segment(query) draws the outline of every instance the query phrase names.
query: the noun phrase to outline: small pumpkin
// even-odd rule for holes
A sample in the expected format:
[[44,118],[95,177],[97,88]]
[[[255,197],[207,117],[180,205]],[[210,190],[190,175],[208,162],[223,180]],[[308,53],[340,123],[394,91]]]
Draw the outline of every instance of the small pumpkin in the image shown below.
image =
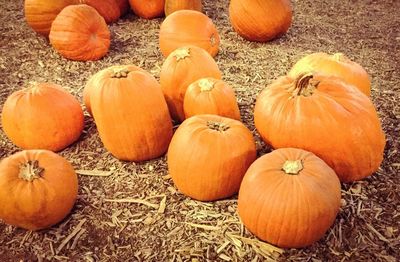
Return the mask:
[[254,140],[251,132],[239,121],[215,115],[196,115],[185,120],[178,128],[173,137],[168,150],[167,159],[169,173],[180,192],[192,198],[203,201],[211,201],[228,197],[238,192],[241,181],[247,169],[256,158],[256,149]]
[[109,23],[117,21],[121,15],[121,11],[119,5],[116,0],[100,0],[102,1],[96,0],[75,0],[75,4],[85,4],[90,6],[96,9],[97,12],[103,17],[107,24],[108,23]]
[[250,0],[231,0],[229,6],[229,15],[231,24],[237,33],[246,39],[252,41],[264,42],[269,41],[282,35],[287,32],[292,22],[292,8],[290,0],[270,0],[266,1]]
[[240,113],[234,90],[226,83],[222,80],[211,78],[202,78],[191,84],[186,91],[184,99],[184,108],[185,118],[188,118],[194,115],[203,114],[214,114],[238,120],[240,120]]
[[260,239],[284,248],[299,248],[308,246],[321,239],[334,222],[340,207],[341,199],[340,182],[334,171],[323,161],[312,153],[300,149],[290,148],[281,148],[263,156],[256,160],[246,172],[241,185],[238,198],[238,213],[245,226]]
[[110,32],[106,24],[104,19],[92,6],[84,5],[71,5],[64,8],[52,23],[51,30],[49,37],[51,45],[63,56],[72,60],[82,61],[97,60],[104,56],[108,52],[110,44]]
[[370,96],[371,84],[370,78],[368,74],[363,67],[359,64],[351,60],[341,53],[336,53],[332,55],[320,52],[308,55],[302,58],[297,62],[295,64],[290,71],[289,76],[293,77],[293,78],[301,74],[318,71],[318,72],[339,77],[348,83],[354,85],[361,91],[368,96]]
[[155,158],[162,155],[166,152],[173,133],[172,128],[172,122],[169,114],[167,105],[164,98],[159,84],[155,78],[147,72],[133,65],[125,66],[114,66],[101,72],[94,84],[95,85],[89,92],[90,107],[101,139],[106,149],[112,153],[116,158],[123,160],[139,162]]
[[212,20],[204,14],[198,11],[190,10],[180,10],[173,13],[166,18],[161,25],[159,35],[159,42],[161,51],[164,57],[166,57],[176,49],[183,46],[192,45],[200,47],[204,49],[214,57],[218,54],[220,39],[219,34]]
[[150,19],[163,16],[164,12],[164,10],[165,0],[129,0],[130,5],[133,12],[141,18]]
[[172,13],[179,10],[195,10],[201,12],[202,12],[202,4],[201,0],[165,0],[165,6],[164,11],[166,16],[167,16]]
[[78,181],[76,173],[70,163],[62,157],[48,150],[26,150],[14,154],[0,161],[0,217],[5,223],[29,230],[38,230],[47,228],[62,221],[70,212],[76,200],[78,192]]
[[80,136],[83,130],[84,120],[83,112],[79,103],[76,98],[71,95],[58,85],[50,83],[32,83],[30,87],[12,93],[7,99],[3,107],[1,117],[3,129],[8,138],[17,146],[24,149],[46,149],[54,151],[58,151],[63,149],[77,140]]
[[173,119],[180,122],[184,120],[185,118],[183,105],[185,93],[189,85],[200,78],[208,77],[212,77],[217,79],[221,79],[221,73],[214,59],[204,50],[195,46],[186,46],[177,49],[167,57],[162,66],[160,74],[160,83],[171,115]]
[[383,159],[383,152],[385,144],[385,137],[376,111],[370,99],[355,87],[336,77],[315,73],[310,73],[294,79],[290,77],[282,77],[264,89],[257,99],[254,111],[255,125],[263,140],[274,148],[293,147],[300,148],[312,152],[325,161],[328,165],[334,169],[342,182],[349,182],[362,179],[370,175],[377,170]]

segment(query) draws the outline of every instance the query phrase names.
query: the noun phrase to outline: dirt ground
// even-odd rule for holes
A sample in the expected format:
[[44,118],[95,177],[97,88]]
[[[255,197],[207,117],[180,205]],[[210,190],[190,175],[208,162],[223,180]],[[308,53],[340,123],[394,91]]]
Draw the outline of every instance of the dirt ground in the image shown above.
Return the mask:
[[[270,150],[260,141],[253,123],[253,107],[257,94],[274,79],[285,74],[292,65],[304,55],[318,51],[333,53],[340,51],[364,66],[372,78],[372,99],[379,112],[387,139],[384,161],[376,174],[362,181],[342,185],[343,204],[335,223],[322,240],[308,248],[283,250],[271,246],[258,240],[243,227],[236,212],[237,198],[208,203],[194,201],[177,192],[167,172],[165,157],[139,164],[118,161],[103,148],[93,121],[86,112],[84,132],[79,141],[60,153],[71,162],[79,174],[80,188],[77,202],[71,214],[61,223],[48,230],[30,232],[0,223],[0,261],[171,261],[262,261],[267,260],[290,261],[400,261],[400,144],[400,55],[400,0],[356,0],[352,1],[306,0],[292,1],[294,6],[294,21],[288,33],[280,39],[264,44],[245,41],[232,30],[228,17],[228,1],[204,1],[205,11],[215,22],[221,37],[221,48],[216,60],[227,82],[235,88],[244,122],[254,132],[260,156]],[[0,0],[0,107],[13,91],[23,88],[30,81],[50,81],[63,85],[82,102],[82,90],[88,78],[100,69],[117,64],[133,64],[141,66],[158,78],[163,59],[158,48],[158,32],[162,19],[144,20],[130,14],[110,26],[112,34],[112,44],[109,54],[99,61],[86,63],[69,61],[61,57],[52,49],[47,40],[34,33],[24,21],[23,0],[10,1]],[[0,128],[0,159],[19,151],[6,137]],[[131,203],[114,202],[113,199],[131,199]]]

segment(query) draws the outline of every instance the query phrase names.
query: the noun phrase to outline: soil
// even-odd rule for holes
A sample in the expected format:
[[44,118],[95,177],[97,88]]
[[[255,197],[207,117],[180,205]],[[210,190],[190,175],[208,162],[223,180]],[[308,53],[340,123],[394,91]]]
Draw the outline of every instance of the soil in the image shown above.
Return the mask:
[[[400,261],[400,186],[399,182],[400,164],[400,28],[400,1],[394,0],[333,1],[327,0],[294,0],[294,21],[288,33],[276,40],[266,43],[255,43],[244,40],[233,31],[228,18],[228,1],[204,1],[204,11],[215,22],[221,37],[221,47],[216,59],[225,79],[236,91],[243,121],[256,136],[259,156],[271,150],[260,140],[253,123],[253,108],[256,97],[264,87],[279,76],[286,74],[292,65],[304,55],[320,51],[329,53],[342,52],[365,67],[372,79],[372,99],[380,116],[387,141],[382,165],[374,175],[361,181],[342,185],[342,207],[333,226],[320,241],[307,248],[282,250],[260,241],[243,227],[237,214],[237,197],[209,203],[194,201],[178,192],[168,174],[165,157],[142,163],[119,162],[104,149],[92,118],[86,112],[84,133],[78,141],[60,153],[78,170],[80,188],[77,202],[70,215],[58,225],[46,230],[31,232],[0,223],[0,261],[252,261],[276,260],[285,261]],[[9,1],[1,0],[0,9],[0,108],[11,93],[24,87],[31,81],[48,81],[62,85],[82,102],[82,90],[89,77],[101,69],[118,64],[135,64],[147,70],[158,78],[163,59],[158,46],[158,30],[163,19],[143,20],[130,13],[110,26],[112,37],[111,49],[106,57],[96,62],[77,62],[66,60],[54,51],[47,40],[31,30],[24,19],[23,0]],[[12,144],[0,128],[0,159],[20,150]],[[125,202],[113,202],[124,198]]]

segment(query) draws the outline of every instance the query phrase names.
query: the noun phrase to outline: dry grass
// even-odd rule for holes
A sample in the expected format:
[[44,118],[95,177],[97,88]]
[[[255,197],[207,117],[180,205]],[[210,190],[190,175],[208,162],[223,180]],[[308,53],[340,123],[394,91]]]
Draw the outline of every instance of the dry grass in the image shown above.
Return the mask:
[[[400,132],[400,68],[399,64],[400,44],[399,18],[400,0],[362,1],[296,0],[294,23],[287,35],[275,41],[264,44],[247,42],[236,35],[230,26],[227,11],[228,1],[220,1],[205,1],[205,11],[215,22],[222,38],[221,50],[216,59],[226,81],[236,89],[244,122],[256,136],[259,155],[270,150],[260,140],[254,128],[252,113],[256,95],[272,80],[285,73],[301,57],[314,51],[343,52],[366,67],[373,80],[372,98],[379,112],[387,138],[384,163],[375,175],[360,182],[343,185],[343,205],[334,225],[321,241],[306,249],[282,250],[259,241],[242,226],[236,212],[237,203],[236,198],[210,203],[203,203],[191,200],[178,193],[167,173],[165,157],[139,164],[117,161],[103,147],[92,119],[86,115],[84,133],[79,141],[61,153],[79,170],[80,185],[79,198],[72,213],[61,223],[48,230],[30,232],[0,223],[0,261],[66,261],[239,261],[261,261],[265,260],[298,261],[400,261],[400,187],[398,181],[400,166],[399,138]],[[84,63],[64,60],[50,47],[48,42],[34,33],[24,22],[22,0],[0,2],[0,107],[10,93],[21,88],[30,81],[52,81],[65,87],[81,100],[82,90],[89,76],[101,69],[116,64],[137,64],[158,77],[163,60],[158,48],[157,37],[161,19],[145,21],[130,14],[111,26],[113,40],[109,55],[100,61]],[[20,150],[11,144],[0,128],[0,159]]]

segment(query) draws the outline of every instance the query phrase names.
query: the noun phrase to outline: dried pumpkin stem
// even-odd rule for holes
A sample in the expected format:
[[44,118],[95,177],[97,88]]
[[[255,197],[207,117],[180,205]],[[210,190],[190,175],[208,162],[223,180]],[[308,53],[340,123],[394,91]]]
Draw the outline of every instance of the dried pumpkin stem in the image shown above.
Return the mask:
[[311,96],[314,92],[314,90],[318,87],[319,81],[318,81],[312,78],[314,77],[312,73],[307,73],[299,76],[295,82],[295,86],[293,94],[293,97],[299,96],[301,95],[306,97]]
[[332,55],[333,59],[337,61],[342,62],[348,61],[348,59],[345,54],[341,53],[336,53]]
[[303,165],[302,160],[287,160],[284,164],[282,168],[282,169],[286,174],[291,175],[298,175],[303,168]]
[[208,120],[207,125],[210,129],[215,130],[221,132],[227,131],[227,130],[231,127],[226,124],[219,122],[209,121]]
[[124,68],[125,69],[119,69],[115,70],[111,76],[111,78],[126,78],[130,72],[128,69]]
[[208,79],[204,78],[204,79],[199,80],[199,84],[198,84],[200,88],[200,91],[202,92],[211,91],[214,87],[215,82],[214,84],[214,82]]
[[190,48],[188,47],[182,47],[177,49],[171,54],[176,58],[177,62],[178,61],[182,59],[186,59],[185,58],[190,56]]
[[42,173],[44,170],[45,169],[39,166],[39,162],[36,160],[32,161],[28,161],[20,165],[19,179],[20,178],[30,182],[36,179],[41,177]]

